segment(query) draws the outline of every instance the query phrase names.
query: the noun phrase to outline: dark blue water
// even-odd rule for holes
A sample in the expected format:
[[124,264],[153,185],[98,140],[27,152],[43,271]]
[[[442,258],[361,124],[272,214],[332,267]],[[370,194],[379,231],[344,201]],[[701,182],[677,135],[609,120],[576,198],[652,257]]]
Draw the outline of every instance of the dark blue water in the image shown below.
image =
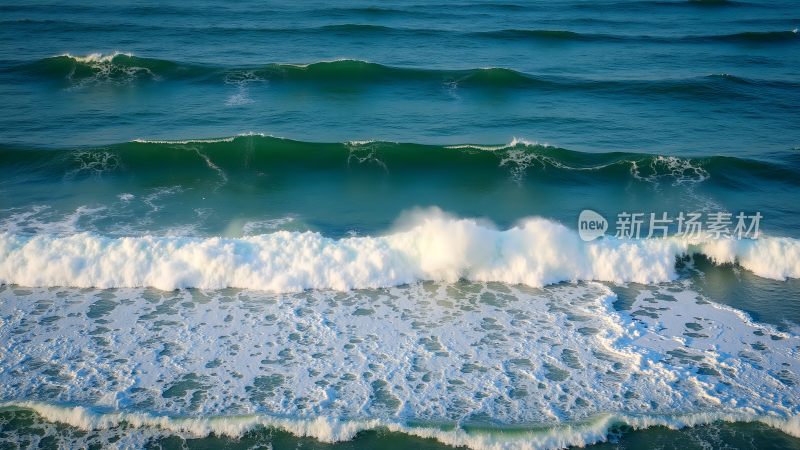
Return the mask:
[[[796,108],[798,97],[798,16],[796,2],[589,2],[555,1],[514,4],[484,2],[400,3],[378,6],[359,2],[286,4],[265,2],[169,4],[120,4],[70,3],[69,7],[28,2],[3,6],[2,51],[4,109],[1,141],[49,146],[124,142],[136,138],[182,139],[259,132],[305,141],[338,142],[359,139],[430,143],[505,143],[515,136],[582,151],[635,151],[648,153],[754,155],[788,151],[800,145]],[[304,82],[252,75],[252,70],[273,63],[303,64],[348,59],[419,70],[510,69],[543,82],[524,85],[501,79],[485,87],[459,83],[459,75],[435,77],[424,84],[401,76],[375,76],[359,68]],[[116,53],[226,70],[226,75],[208,79],[148,73],[97,75],[97,79],[65,80],[69,72],[37,70],[19,72],[7,70],[61,54],[80,56]]]
[[[459,1],[436,2],[103,2],[0,2],[0,343],[0,448],[71,446],[161,447],[392,448],[463,446],[474,448],[550,448],[608,441],[607,446],[797,448],[800,239],[800,4],[796,1]],[[582,209],[598,211],[613,225],[619,213],[761,213],[762,240],[613,239],[584,243],[575,232]]]

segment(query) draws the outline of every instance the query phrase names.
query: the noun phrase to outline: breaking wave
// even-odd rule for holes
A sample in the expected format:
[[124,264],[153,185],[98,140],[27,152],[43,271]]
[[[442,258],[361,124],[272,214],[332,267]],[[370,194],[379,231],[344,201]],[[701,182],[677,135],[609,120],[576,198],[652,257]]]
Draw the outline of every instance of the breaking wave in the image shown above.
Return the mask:
[[140,237],[112,238],[86,233],[65,236],[0,234],[0,282],[27,286],[62,286],[107,288],[147,286],[165,290],[184,288],[220,289],[229,287],[278,292],[295,292],[309,289],[342,290],[390,287],[425,280],[454,282],[460,279],[487,282],[493,281],[539,287],[566,281],[594,281],[654,283],[677,279],[676,261],[685,255],[702,254],[719,264],[737,264],[761,277],[780,279],[800,277],[800,240],[767,236],[756,240],[719,239],[660,239],[622,240],[611,237],[588,243],[582,242],[576,232],[560,224],[540,218],[531,218],[510,229],[500,230],[481,220],[453,218],[435,209],[409,213],[400,219],[397,231],[386,235],[332,239],[315,232],[279,232],[236,239],[144,236]]
[[112,430],[125,432],[123,442],[140,444],[156,437],[175,435],[185,438],[197,438],[212,435],[237,438],[257,428],[278,429],[300,437],[311,437],[323,442],[330,443],[351,440],[363,430],[381,429],[434,440],[455,447],[465,447],[476,450],[493,449],[553,449],[588,445],[606,441],[615,428],[625,426],[635,429],[644,429],[657,426],[675,429],[721,422],[757,422],[782,431],[794,437],[800,437],[800,422],[798,417],[783,418],[745,413],[738,414],[713,412],[657,416],[614,414],[601,414],[588,420],[547,427],[485,428],[473,430],[457,427],[415,426],[378,420],[356,420],[342,421],[320,417],[305,419],[294,419],[255,415],[230,417],[190,418],[173,418],[142,413],[111,412],[99,413],[83,407],[66,407],[34,402],[19,402],[0,405],[7,409],[32,411],[47,422],[63,424],[86,432]]

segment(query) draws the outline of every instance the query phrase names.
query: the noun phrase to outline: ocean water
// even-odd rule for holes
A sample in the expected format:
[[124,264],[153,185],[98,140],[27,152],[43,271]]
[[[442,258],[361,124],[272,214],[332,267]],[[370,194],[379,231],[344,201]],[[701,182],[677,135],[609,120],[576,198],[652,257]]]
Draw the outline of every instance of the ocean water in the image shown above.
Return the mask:
[[[564,448],[800,448],[800,39],[799,2],[577,0],[393,2],[198,2],[0,1],[0,448],[18,448],[525,449]],[[612,231],[622,212],[676,216],[696,212],[707,219],[720,212],[761,216],[758,239],[700,235],[659,237],[617,238]],[[603,215],[612,227],[604,238],[582,241],[577,217],[586,208]]]

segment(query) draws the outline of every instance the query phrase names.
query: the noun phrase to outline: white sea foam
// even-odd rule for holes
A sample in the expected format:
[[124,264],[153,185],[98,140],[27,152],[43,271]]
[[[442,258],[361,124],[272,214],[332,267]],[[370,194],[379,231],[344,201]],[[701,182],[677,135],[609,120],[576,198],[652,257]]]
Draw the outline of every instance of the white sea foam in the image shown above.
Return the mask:
[[236,92],[230,96],[225,102],[226,106],[240,106],[256,102],[250,97],[249,90],[249,86],[254,83],[265,83],[268,81],[258,75],[253,71],[243,70],[241,71],[228,72],[225,77],[224,84],[236,86]]
[[2,211],[7,216],[0,221],[0,228],[7,233],[39,233],[51,236],[59,236],[77,233],[80,230],[93,229],[93,222],[104,216],[109,210],[105,207],[92,207],[83,205],[70,212],[60,212],[46,205],[35,205],[28,209],[22,209],[16,208]]
[[348,141],[343,144],[349,149],[347,160],[349,165],[353,160],[358,164],[372,163],[377,165],[388,173],[389,171],[388,167],[380,158],[377,151],[380,146],[384,143],[383,141],[365,140],[355,141]]
[[161,144],[181,144],[204,143],[212,143],[231,142],[238,136],[232,136],[228,137],[220,138],[198,139],[176,140],[153,140],[143,139],[137,138],[132,141],[138,143]]
[[702,182],[708,179],[710,175],[703,167],[689,159],[672,156],[659,156],[650,159],[648,166],[650,172],[646,175],[642,175],[642,170],[637,161],[629,161],[630,165],[630,172],[633,177],[640,180],[656,183],[662,178],[668,178],[672,180],[672,185],[694,184]]
[[236,135],[232,136],[217,138],[209,138],[177,140],[169,140],[147,139],[138,138],[133,140],[133,142],[151,144],[172,144],[179,145],[203,143],[216,143],[231,142],[240,137],[256,136],[261,137],[274,137],[274,136],[262,133],[252,132],[240,133]]
[[314,65],[327,64],[331,63],[344,62],[352,62],[366,64],[374,64],[369,61],[352,58],[344,57],[340,57],[336,58],[330,59],[325,59],[308,63],[292,63],[288,62],[284,63],[279,63],[279,66],[295,67],[297,68],[306,69]]
[[[106,430],[126,448],[127,438],[177,435],[189,438],[213,434],[236,437],[257,426],[273,427],[328,442],[352,439],[359,430],[379,427],[476,449],[516,449],[557,448],[606,440],[610,427],[623,423],[640,429],[657,425],[677,428],[719,421],[757,421],[799,437],[800,398],[796,386],[798,336],[750,321],[740,311],[711,304],[680,281],[657,287],[639,287],[629,313],[612,307],[616,297],[608,287],[595,283],[558,285],[540,290],[492,283],[418,284],[384,290],[343,293],[329,291],[282,295],[226,290],[221,292],[133,290],[25,289],[0,288],[0,337],[9,347],[0,364],[0,396],[11,406],[29,407],[51,422],[60,422],[86,430]],[[514,428],[492,431],[490,424],[464,431],[478,415]]]
[[678,238],[638,240],[604,239],[588,243],[582,242],[575,231],[557,223],[539,218],[527,219],[509,230],[499,230],[480,220],[454,218],[435,210],[410,214],[398,231],[384,236],[332,239],[315,232],[279,232],[236,239],[151,236],[112,238],[86,233],[67,236],[0,234],[0,282],[29,286],[122,287],[150,286],[165,290],[193,287],[212,289],[231,287],[283,292],[322,289],[340,290],[387,287],[423,280],[454,281],[461,279],[525,284],[538,287],[565,281],[595,280],[599,281],[651,283],[676,279],[675,260],[682,255],[698,253],[707,255],[719,263],[736,263],[762,277],[781,279],[800,277],[800,241],[789,238],[763,237],[757,240],[718,240],[692,241]]
[[123,52],[115,51],[109,54],[97,53],[92,53],[87,55],[81,56],[74,55],[67,53],[62,54],[57,56],[67,57],[74,60],[78,62],[87,63],[107,63],[112,61],[115,57],[119,56],[123,56],[132,57],[134,54],[127,52]]
[[503,150],[505,149],[514,148],[518,146],[533,147],[550,147],[550,145],[546,143],[542,143],[535,141],[529,141],[523,138],[513,137],[511,141],[507,144],[491,146],[471,144],[463,144],[447,146],[445,148],[456,149],[471,149],[489,151]]
[[800,240],[788,238],[768,237],[756,240],[747,240],[739,241],[731,239],[710,240],[699,245],[700,252],[712,258],[715,262],[725,264],[736,263],[762,277],[780,280],[800,277]]
[[64,174],[64,178],[69,179],[81,174],[100,176],[105,173],[113,171],[123,166],[118,155],[109,151],[84,151],[80,150],[72,153],[73,160],[80,166]]
[[550,156],[541,152],[531,151],[531,148],[550,148],[550,144],[514,137],[508,144],[491,146],[469,144],[451,145],[444,148],[502,152],[499,166],[509,166],[512,179],[519,182],[523,180],[529,167],[536,164],[544,168],[552,167],[559,169],[574,171],[595,171],[618,165],[627,167],[632,177],[637,180],[649,183],[657,187],[663,182],[667,182],[673,186],[687,186],[690,190],[689,194],[693,199],[707,204],[705,210],[719,209],[719,205],[707,199],[698,196],[690,189],[695,185],[703,182],[710,178],[709,172],[699,163],[688,158],[683,158],[672,156],[650,155],[628,159],[622,159],[602,164],[584,166],[570,165],[556,157]]
[[448,149],[461,149],[499,152],[504,151],[500,160],[500,166],[509,168],[512,180],[520,182],[524,179],[528,169],[534,164],[538,164],[543,168],[551,167],[564,170],[587,171],[595,171],[618,164],[630,164],[632,173],[637,179],[642,179],[635,170],[637,162],[624,160],[591,166],[572,166],[554,157],[538,152],[529,150],[531,147],[546,148],[553,147],[549,144],[515,137],[507,144],[495,146],[486,146],[470,144],[447,146]]
[[237,87],[237,91],[226,99],[225,105],[231,107],[247,105],[256,102],[249,96],[249,92],[246,86],[242,85]]

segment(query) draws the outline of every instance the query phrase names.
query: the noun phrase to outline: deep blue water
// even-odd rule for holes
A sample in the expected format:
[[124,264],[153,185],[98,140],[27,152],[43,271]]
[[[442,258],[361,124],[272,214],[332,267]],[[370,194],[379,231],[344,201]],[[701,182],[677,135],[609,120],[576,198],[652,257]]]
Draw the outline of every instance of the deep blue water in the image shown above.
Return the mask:
[[[244,2],[224,6],[215,2],[148,4],[74,2],[67,7],[52,3],[21,2],[3,6],[0,59],[3,69],[2,142],[45,146],[116,143],[138,138],[182,139],[261,132],[303,141],[336,142],[367,139],[425,143],[506,143],[513,135],[581,151],[631,151],[652,153],[755,156],[788,151],[800,145],[798,121],[798,14],[796,2],[703,2],[551,1],[514,4],[484,2],[398,3],[377,6],[359,2],[316,3]],[[427,70],[510,69],[544,82],[525,86],[497,81],[489,86],[460,85],[457,74],[421,83],[401,77],[373,76],[364,70],[331,74],[311,82],[281,81],[281,77],[251,76],[252,70],[272,63],[305,64],[344,59],[363,61],[394,67]],[[116,52],[227,71],[226,75],[208,79],[139,73],[135,81],[118,72],[112,79],[65,81],[66,73],[56,70],[7,71],[12,68],[62,54],[81,56]]]

